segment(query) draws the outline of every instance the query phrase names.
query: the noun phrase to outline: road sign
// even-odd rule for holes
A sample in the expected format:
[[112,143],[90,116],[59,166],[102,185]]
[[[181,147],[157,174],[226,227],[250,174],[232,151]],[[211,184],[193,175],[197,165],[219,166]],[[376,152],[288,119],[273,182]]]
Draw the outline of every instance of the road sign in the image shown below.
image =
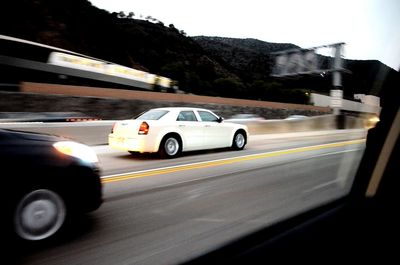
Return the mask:
[[[342,67],[342,63],[341,56],[343,43],[334,43],[336,44],[323,45],[305,49],[301,48],[286,50],[272,53],[275,57],[275,64],[271,75],[274,77],[286,77],[302,75],[334,73],[334,86],[341,86],[340,72],[349,72]],[[330,54],[322,55],[321,51],[330,51]]]

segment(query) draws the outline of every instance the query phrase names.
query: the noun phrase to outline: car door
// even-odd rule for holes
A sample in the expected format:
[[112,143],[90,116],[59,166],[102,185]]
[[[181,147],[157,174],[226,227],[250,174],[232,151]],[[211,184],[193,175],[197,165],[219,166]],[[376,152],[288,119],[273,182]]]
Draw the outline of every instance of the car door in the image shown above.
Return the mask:
[[213,148],[228,147],[232,141],[230,138],[230,127],[223,123],[219,121],[219,117],[212,112],[203,110],[199,110],[198,113],[201,119],[201,123],[203,124],[204,130],[204,139],[206,148]]
[[177,125],[183,139],[183,150],[186,151],[194,150],[198,150],[203,148],[204,140],[204,129],[202,125],[198,120],[193,110],[183,110],[178,113],[177,119]]

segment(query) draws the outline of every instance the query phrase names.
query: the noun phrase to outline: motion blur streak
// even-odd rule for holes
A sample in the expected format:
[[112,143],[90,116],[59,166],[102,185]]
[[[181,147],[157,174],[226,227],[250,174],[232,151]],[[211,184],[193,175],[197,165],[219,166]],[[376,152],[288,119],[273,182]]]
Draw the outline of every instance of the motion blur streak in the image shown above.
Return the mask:
[[102,183],[108,183],[121,181],[139,178],[176,172],[188,170],[197,169],[230,164],[246,161],[265,158],[296,153],[338,147],[362,143],[365,142],[365,139],[361,139],[359,140],[355,140],[338,142],[326,144],[283,150],[264,153],[244,156],[237,157],[233,158],[221,159],[212,161],[202,162],[189,164],[156,169],[152,170],[148,170],[122,174],[106,176],[102,177]]

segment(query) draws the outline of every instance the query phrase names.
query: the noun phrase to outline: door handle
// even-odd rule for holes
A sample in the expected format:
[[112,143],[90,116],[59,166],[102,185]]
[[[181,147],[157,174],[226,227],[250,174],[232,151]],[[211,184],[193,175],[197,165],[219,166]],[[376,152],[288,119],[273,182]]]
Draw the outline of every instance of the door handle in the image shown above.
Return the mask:
[[179,125],[179,127],[185,127],[185,125]]
[[205,125],[205,127],[211,127],[211,125]]

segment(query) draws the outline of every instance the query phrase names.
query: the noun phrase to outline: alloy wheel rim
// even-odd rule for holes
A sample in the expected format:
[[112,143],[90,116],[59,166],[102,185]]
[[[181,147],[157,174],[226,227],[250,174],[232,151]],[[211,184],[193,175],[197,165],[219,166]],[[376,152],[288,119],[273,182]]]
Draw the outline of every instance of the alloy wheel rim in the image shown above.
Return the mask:
[[173,156],[173,155],[177,154],[177,153],[179,149],[179,145],[178,141],[174,138],[168,138],[165,144],[165,148],[166,152],[169,156]]
[[235,141],[236,145],[238,148],[242,148],[244,145],[244,141],[245,143],[244,137],[243,135],[239,133],[239,134],[236,135]]

